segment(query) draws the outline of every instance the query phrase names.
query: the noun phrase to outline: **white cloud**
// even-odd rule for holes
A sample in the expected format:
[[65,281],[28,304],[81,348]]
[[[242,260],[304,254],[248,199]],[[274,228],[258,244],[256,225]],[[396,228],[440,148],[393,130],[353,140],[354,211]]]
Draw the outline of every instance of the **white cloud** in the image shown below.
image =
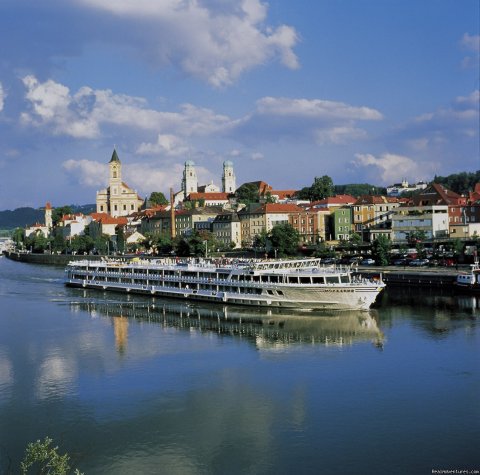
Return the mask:
[[352,120],[378,120],[382,119],[382,114],[376,110],[366,107],[356,107],[340,102],[315,99],[296,99],[284,98],[264,97],[257,102],[257,111],[259,114],[294,117],[304,117],[329,120],[333,119]]
[[[203,0],[165,0],[161,1],[141,0],[76,0],[81,5],[106,12],[123,21],[131,22],[131,26],[136,32],[135,39],[139,54],[148,56],[149,61],[159,65],[174,64],[187,73],[206,81],[216,88],[229,85],[236,81],[241,74],[270,60],[278,58],[281,63],[291,69],[298,68],[298,60],[293,50],[298,41],[298,36],[294,28],[283,24],[275,28],[265,26],[267,15],[267,5],[257,0],[240,0],[236,2],[219,2]],[[131,36],[129,47],[133,46]]]
[[480,59],[480,35],[472,35],[465,33],[461,41],[461,45],[463,49],[467,51],[467,55],[462,60],[462,67],[466,69],[473,68],[478,70]]
[[480,35],[471,35],[467,33],[466,32],[462,38],[461,43],[464,48],[475,52],[480,52]]
[[163,136],[170,134],[189,136],[195,135],[200,136],[227,129],[232,126],[232,122],[228,117],[216,114],[210,109],[198,108],[190,104],[185,104],[180,107],[180,112],[159,111],[148,108],[145,99],[124,95],[114,94],[109,90],[94,90],[88,87],[82,87],[73,96],[67,87],[51,80],[41,83],[33,76],[27,76],[22,80],[27,89],[26,98],[31,105],[31,111],[21,114],[21,120],[24,124],[50,127],[53,134],[92,139],[101,136],[102,127],[109,126],[125,127],[133,130],[161,132]]
[[102,188],[106,186],[108,179],[108,165],[106,164],[84,159],[80,160],[76,160],[70,159],[62,163],[63,168],[79,183],[86,186]]
[[255,152],[251,154],[251,160],[255,161],[259,161],[264,159],[264,155],[262,153],[258,152]]
[[3,110],[4,106],[4,101],[6,97],[6,95],[4,91],[2,83],[0,83],[0,112]]
[[288,139],[294,141],[307,141],[318,144],[333,143],[337,144],[365,138],[368,134],[356,125],[358,121],[377,121],[383,118],[382,114],[377,110],[364,106],[358,107],[339,102],[316,99],[273,97],[264,97],[257,101],[255,111],[235,124],[234,130],[239,140],[252,141],[262,141],[267,140],[276,142],[280,139]]
[[[360,168],[372,168],[372,177],[378,177],[379,173],[383,185],[388,185],[398,181],[399,179],[404,178],[414,182],[427,176],[431,176],[434,166],[432,163],[426,162],[419,163],[413,159],[405,156],[388,153],[384,153],[379,157],[369,154],[356,154],[353,166]],[[378,183],[378,179],[373,182]]]
[[137,149],[136,153],[140,155],[161,155],[173,157],[178,156],[186,155],[190,149],[183,140],[173,135],[167,134],[159,134],[156,143],[142,143]]

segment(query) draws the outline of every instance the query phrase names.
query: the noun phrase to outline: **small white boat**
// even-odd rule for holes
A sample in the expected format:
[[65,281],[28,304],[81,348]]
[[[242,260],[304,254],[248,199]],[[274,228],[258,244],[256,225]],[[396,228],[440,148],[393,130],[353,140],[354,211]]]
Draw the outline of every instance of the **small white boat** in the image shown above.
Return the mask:
[[473,293],[480,293],[480,268],[478,260],[475,260],[474,264],[470,265],[470,272],[463,272],[458,274],[454,283],[455,290],[462,292]]
[[155,296],[175,297],[186,299],[274,308],[295,308],[309,310],[365,310],[369,309],[385,286],[380,274],[377,278],[365,278],[353,275],[350,267],[322,266],[321,259],[249,261],[221,259],[215,260],[191,259],[170,259],[142,260],[137,258],[130,260],[86,260],[70,262],[66,269],[66,286],[137,293]]

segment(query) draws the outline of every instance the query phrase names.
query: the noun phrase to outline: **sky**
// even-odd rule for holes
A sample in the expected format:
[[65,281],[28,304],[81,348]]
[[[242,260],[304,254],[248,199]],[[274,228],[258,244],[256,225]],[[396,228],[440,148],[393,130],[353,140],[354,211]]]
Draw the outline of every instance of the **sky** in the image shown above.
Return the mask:
[[238,184],[263,179],[275,189],[297,189],[311,185],[315,177],[329,175],[335,184],[366,183],[384,187],[405,179],[412,183],[463,171],[472,172],[480,169],[479,107],[480,59],[480,2],[476,0],[41,0],[1,0],[0,5],[0,210],[20,207],[94,203],[97,190],[107,187],[108,163],[115,147],[123,166],[123,180],[144,198],[154,191],[180,190],[184,161],[193,160],[196,166],[200,184],[221,184],[222,164],[227,159],[233,163]]

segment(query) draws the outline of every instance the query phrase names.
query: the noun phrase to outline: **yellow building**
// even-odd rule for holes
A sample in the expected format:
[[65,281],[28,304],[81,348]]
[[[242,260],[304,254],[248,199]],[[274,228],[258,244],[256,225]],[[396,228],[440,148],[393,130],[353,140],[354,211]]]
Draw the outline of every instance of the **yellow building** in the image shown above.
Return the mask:
[[122,165],[118,157],[116,150],[114,149],[109,165],[109,186],[105,189],[98,191],[96,197],[96,207],[97,213],[106,213],[114,217],[127,216],[138,211],[143,206],[143,199],[138,196],[137,192],[131,189],[127,184],[122,181]]

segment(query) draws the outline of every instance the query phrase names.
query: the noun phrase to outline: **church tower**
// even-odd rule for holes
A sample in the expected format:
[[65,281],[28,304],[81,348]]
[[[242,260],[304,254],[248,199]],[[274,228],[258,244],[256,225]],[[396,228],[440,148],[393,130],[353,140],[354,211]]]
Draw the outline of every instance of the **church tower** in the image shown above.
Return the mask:
[[45,208],[45,225],[50,233],[51,229],[52,230],[53,225],[52,212],[52,208],[50,202],[47,202]]
[[184,193],[185,198],[192,192],[196,193],[198,190],[198,184],[197,177],[195,169],[195,165],[193,161],[185,161],[185,166],[183,174],[182,185],[182,190]]
[[118,196],[121,192],[122,177],[121,176],[121,168],[122,166],[117,154],[116,150],[114,149],[111,159],[109,163],[109,185],[111,198],[112,197]]
[[234,193],[236,190],[236,180],[233,168],[233,163],[230,161],[225,161],[223,164],[222,187],[222,192],[227,193]]
[[109,176],[108,187],[97,192],[96,203],[97,213],[105,213],[109,214],[113,217],[127,216],[138,211],[143,204],[143,199],[138,195],[136,191],[130,188],[127,184],[122,181],[122,165],[114,148],[109,164]]

